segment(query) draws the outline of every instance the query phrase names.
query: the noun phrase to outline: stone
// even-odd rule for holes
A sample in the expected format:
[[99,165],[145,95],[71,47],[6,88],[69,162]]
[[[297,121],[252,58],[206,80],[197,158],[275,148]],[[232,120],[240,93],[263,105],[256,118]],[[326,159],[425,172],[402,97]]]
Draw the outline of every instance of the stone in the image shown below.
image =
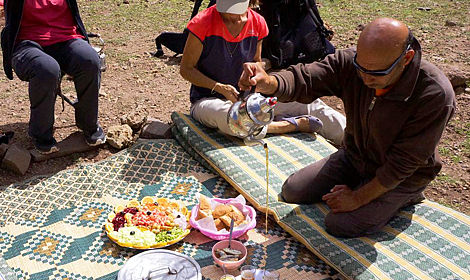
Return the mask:
[[455,95],[459,95],[464,93],[465,91],[466,90],[462,87],[456,87],[458,88],[454,88]]
[[122,149],[129,146],[134,141],[132,128],[129,125],[125,124],[124,125],[120,125],[109,127],[107,133],[107,140],[108,144],[115,148],[120,149]]
[[470,79],[470,74],[465,72],[454,66],[445,66],[443,69],[449,79],[451,83],[454,88],[461,87],[465,87],[466,85],[466,81]]
[[430,11],[433,9],[429,7],[418,7],[417,9],[421,11]]
[[140,138],[149,139],[167,139],[172,138],[171,127],[172,126],[168,124],[161,121],[157,119],[151,118],[149,118],[143,128],[140,134]]
[[0,143],[0,162],[1,162],[7,151],[9,146],[6,144],[2,143],[1,145]]
[[446,26],[450,27],[457,26],[457,23],[454,22],[449,20],[446,20],[445,25]]
[[16,144],[12,144],[8,149],[2,161],[1,167],[8,170],[12,171],[18,174],[24,175],[28,169],[31,161],[31,156],[30,152]]
[[125,115],[121,117],[121,123],[122,125],[126,124],[130,126],[134,132],[136,132],[140,130],[145,123],[146,123],[148,114],[145,109],[136,108],[136,109]]
[[40,153],[36,149],[30,150],[32,156],[33,162],[38,162],[50,159],[55,158],[66,156],[71,154],[84,152],[92,150],[97,148],[97,146],[90,146],[86,143],[82,132],[74,132],[64,139],[56,144],[60,151],[45,155]]

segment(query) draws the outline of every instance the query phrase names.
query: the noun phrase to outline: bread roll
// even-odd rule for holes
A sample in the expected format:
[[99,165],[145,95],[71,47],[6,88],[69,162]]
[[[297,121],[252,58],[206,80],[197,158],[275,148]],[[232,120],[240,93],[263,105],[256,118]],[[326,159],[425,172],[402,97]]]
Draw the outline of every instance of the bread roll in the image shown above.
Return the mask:
[[203,195],[200,195],[199,202],[199,207],[198,214],[196,218],[196,220],[198,220],[212,215],[211,206],[211,205],[209,200],[210,199]]
[[214,221],[217,231],[219,231],[225,228],[225,224],[219,219],[215,219]]
[[223,215],[225,216],[221,216],[219,219],[230,229],[230,225],[232,218],[227,215]]
[[231,218],[235,220],[234,221],[235,226],[237,226],[241,224],[245,221],[245,217],[241,211],[239,209],[232,205],[230,205],[232,211],[227,215]]
[[214,218],[215,219],[220,218],[220,217],[225,215],[231,212],[232,210],[232,208],[228,205],[222,204],[220,204],[216,206],[212,214]]

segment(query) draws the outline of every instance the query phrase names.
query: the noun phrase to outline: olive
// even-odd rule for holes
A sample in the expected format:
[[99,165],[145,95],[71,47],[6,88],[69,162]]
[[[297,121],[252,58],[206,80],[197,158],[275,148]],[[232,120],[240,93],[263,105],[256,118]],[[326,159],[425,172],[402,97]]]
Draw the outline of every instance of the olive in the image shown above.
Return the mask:
[[149,215],[152,213],[149,211],[147,211],[146,214]]
[[131,231],[130,234],[131,235],[135,235],[135,231]]
[[154,205],[157,206],[159,205],[158,202],[154,202]]
[[178,214],[176,218],[180,218],[181,216]]

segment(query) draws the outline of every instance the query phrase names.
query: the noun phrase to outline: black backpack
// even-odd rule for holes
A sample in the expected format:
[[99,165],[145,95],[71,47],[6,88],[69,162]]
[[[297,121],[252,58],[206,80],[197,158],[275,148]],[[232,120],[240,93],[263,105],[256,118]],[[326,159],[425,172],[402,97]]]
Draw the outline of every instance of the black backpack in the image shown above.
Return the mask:
[[[157,50],[154,54],[154,56],[159,57],[164,54],[162,47],[162,45],[166,46],[169,49],[175,53],[174,57],[181,53],[182,55],[185,45],[189,32],[186,27],[182,33],[172,32],[163,32],[158,36],[156,37],[155,41]],[[203,1],[204,0],[195,0],[193,10],[191,15],[191,19],[196,16]],[[209,7],[215,4],[217,0],[210,0],[208,7]]]
[[262,57],[269,59],[271,63],[272,68],[284,68],[290,65],[300,63],[307,63],[324,58],[327,54],[334,53],[335,49],[333,45],[327,39],[334,33],[326,28],[320,16],[315,0],[264,0],[260,5],[260,12],[266,20],[269,30],[269,34],[263,41],[263,48]]

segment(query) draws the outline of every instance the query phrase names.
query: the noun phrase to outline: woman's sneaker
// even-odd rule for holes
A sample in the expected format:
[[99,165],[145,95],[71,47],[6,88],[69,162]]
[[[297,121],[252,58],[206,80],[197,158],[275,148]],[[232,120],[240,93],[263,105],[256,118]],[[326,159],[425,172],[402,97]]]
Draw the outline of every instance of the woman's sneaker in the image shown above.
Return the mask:
[[36,150],[41,154],[45,155],[60,151],[57,145],[57,142],[53,137],[52,140],[46,141],[40,140],[36,138],[33,138],[33,143],[35,147]]
[[102,128],[99,125],[95,131],[90,133],[84,132],[85,139],[87,144],[90,146],[97,146],[105,143],[106,141],[106,135]]

